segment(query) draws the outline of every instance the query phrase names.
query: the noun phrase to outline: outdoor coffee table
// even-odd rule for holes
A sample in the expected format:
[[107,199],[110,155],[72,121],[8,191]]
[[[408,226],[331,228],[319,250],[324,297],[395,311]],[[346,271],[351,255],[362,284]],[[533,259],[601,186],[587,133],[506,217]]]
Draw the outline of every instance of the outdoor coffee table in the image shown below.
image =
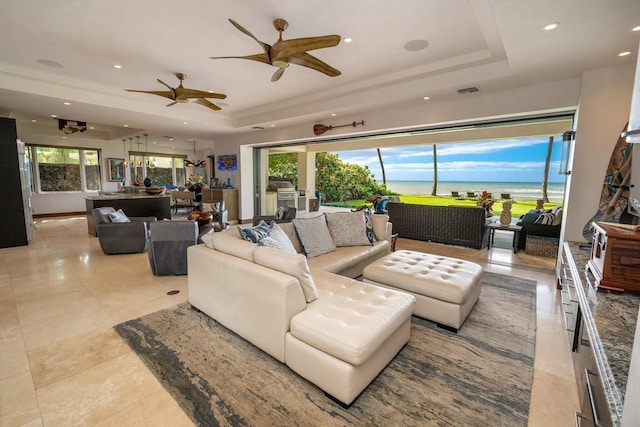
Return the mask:
[[519,234],[523,227],[518,225],[512,224],[504,225],[497,222],[487,225],[490,231],[488,249],[491,249],[493,245],[495,233],[496,230],[509,231],[514,233],[512,246],[514,253],[518,252],[518,248]]

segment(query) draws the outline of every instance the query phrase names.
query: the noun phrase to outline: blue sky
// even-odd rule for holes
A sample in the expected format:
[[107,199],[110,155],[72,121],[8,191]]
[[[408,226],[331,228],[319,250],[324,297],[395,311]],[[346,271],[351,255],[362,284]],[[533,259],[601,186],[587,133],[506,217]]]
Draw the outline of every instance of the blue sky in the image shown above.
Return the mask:
[[[535,182],[542,182],[548,143],[548,137],[529,138],[447,144],[437,145],[438,181]],[[433,149],[431,145],[388,148],[381,149],[387,181],[433,181]],[[376,149],[367,150],[345,151],[335,152],[343,161],[369,167],[378,181],[383,180]],[[549,175],[549,182],[564,182],[565,176],[558,173],[562,146],[562,136],[555,136]]]

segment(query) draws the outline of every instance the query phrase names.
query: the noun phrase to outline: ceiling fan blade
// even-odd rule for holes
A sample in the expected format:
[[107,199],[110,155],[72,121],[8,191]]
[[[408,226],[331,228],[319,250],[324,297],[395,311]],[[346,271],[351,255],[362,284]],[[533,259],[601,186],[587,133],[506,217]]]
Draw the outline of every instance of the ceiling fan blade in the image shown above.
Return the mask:
[[245,56],[228,56],[214,57],[210,57],[210,59],[245,59],[252,60],[264,63],[270,65],[271,63],[268,56],[266,54],[262,53],[263,54],[257,54]]
[[147,91],[141,90],[123,89],[128,92],[133,92],[151,94],[164,97],[170,99],[174,99],[174,95],[172,92],[168,91]]
[[255,40],[261,46],[264,51],[265,55],[269,55],[271,47],[271,46],[261,41],[250,32],[238,23],[232,19],[229,19],[230,23],[236,27],[241,32]]
[[202,98],[199,98],[194,101],[194,102],[211,109],[215,111],[217,111],[221,110],[221,108],[215,104],[207,100]]
[[278,68],[272,76],[271,81],[274,82],[279,80],[282,76],[284,72],[286,67],[280,67],[282,68]]
[[165,86],[171,91],[172,91],[175,89],[173,88],[160,79],[157,79],[157,81]]
[[342,38],[338,35],[328,35],[326,36],[312,37],[304,38],[290,39],[277,42],[273,47],[271,53],[272,60],[276,60],[276,58],[284,58],[285,55],[294,55],[313,50],[337,46]]
[[301,54],[295,55],[289,58],[289,62],[298,65],[310,68],[325,74],[329,76],[334,77],[341,75],[340,71],[330,66],[324,62],[317,58],[307,53],[303,53]]
[[180,99],[205,98],[225,99],[227,95],[205,91],[198,90],[192,89],[184,88],[177,92],[177,98]]

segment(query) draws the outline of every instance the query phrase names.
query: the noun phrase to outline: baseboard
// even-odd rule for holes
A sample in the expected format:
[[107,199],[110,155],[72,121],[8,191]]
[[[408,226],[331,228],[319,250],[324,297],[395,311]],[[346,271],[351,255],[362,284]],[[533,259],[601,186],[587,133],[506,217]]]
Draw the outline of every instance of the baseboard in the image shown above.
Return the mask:
[[82,211],[78,212],[69,212],[59,213],[37,214],[33,214],[32,216],[34,219],[43,218],[59,217],[74,216],[80,215],[84,216],[88,213],[85,211]]

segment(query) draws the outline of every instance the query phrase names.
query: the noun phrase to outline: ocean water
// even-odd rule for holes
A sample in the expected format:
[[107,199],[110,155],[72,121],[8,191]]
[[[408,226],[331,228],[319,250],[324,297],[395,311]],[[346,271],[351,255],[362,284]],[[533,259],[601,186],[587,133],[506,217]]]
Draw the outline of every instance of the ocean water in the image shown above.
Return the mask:
[[[478,193],[485,191],[491,192],[495,199],[499,199],[501,193],[509,193],[514,200],[535,200],[542,197],[542,184],[533,182],[475,182],[439,181],[437,188],[437,195],[442,196],[451,196],[451,191],[457,191],[462,195],[466,196],[466,193],[472,191]],[[433,185],[433,181],[387,181],[387,188],[392,191],[406,195],[430,195],[432,190]],[[565,183],[548,183],[547,190],[547,195],[550,201],[562,201],[564,196]]]

